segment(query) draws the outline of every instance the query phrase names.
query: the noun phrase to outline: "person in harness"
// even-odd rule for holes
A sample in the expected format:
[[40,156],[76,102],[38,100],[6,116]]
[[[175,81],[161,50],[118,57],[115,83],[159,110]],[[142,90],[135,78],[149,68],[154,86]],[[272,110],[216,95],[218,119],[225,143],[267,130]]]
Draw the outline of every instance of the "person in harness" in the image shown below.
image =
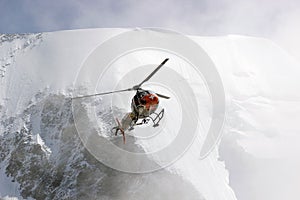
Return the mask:
[[[115,134],[119,131],[132,130],[135,125],[140,125],[148,123],[148,121],[151,120],[147,117],[149,117],[153,120],[150,116],[151,114],[155,112],[158,106],[159,102],[159,100],[157,96],[153,92],[145,90],[137,90],[137,91],[131,102],[131,108],[132,112],[126,114],[121,121],[119,126],[114,128],[116,130]],[[139,119],[142,119],[141,123],[137,123]]]

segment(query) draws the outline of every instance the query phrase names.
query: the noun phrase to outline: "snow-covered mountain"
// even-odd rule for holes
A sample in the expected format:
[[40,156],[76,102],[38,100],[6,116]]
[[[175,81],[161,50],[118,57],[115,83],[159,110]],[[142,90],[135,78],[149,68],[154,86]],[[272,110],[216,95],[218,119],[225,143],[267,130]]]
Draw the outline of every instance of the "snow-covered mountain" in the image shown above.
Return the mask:
[[[206,86],[205,78],[198,76],[184,59],[174,53],[155,49],[137,49],[112,60],[108,66],[102,66],[98,59],[104,59],[102,54],[95,54],[96,50],[110,39],[128,31],[124,29],[95,29],[36,34],[12,35],[0,35],[0,107],[1,113],[0,136],[0,197],[9,199],[10,197],[30,199],[205,199],[209,200],[254,199],[299,199],[300,195],[298,188],[300,180],[299,165],[299,122],[300,100],[298,77],[300,73],[299,63],[270,41],[263,39],[239,36],[213,37],[188,37],[202,48],[215,65],[223,84],[226,98],[226,120],[223,127],[223,137],[204,159],[200,155],[212,118],[213,107],[210,93]],[[165,108],[166,115],[159,129],[148,127],[137,128],[127,136],[127,143],[122,145],[122,139],[111,134],[110,130],[114,123],[114,116],[121,116],[130,109],[130,100],[134,92],[73,101],[71,97],[75,95],[126,88],[142,80],[164,57],[170,57],[170,63],[157,74],[145,87],[170,95],[171,101],[161,100],[161,106]],[[165,164],[171,154],[166,154],[165,160],[153,153],[170,146],[170,142],[176,138],[177,130],[186,118],[190,121],[196,120],[197,129],[193,138],[183,153],[169,163]],[[140,160],[129,160],[125,154],[116,153],[103,141],[108,141],[124,151],[130,151],[147,155]],[[149,169],[152,165],[156,169],[147,173],[128,173],[132,168]],[[114,170],[109,164],[120,163],[120,168]],[[107,52],[118,51],[118,48],[110,48]],[[101,163],[98,156],[105,158]],[[128,41],[118,45],[126,46]],[[186,122],[191,127],[194,122]],[[94,151],[87,145],[93,145]],[[99,75],[96,70],[102,71]]]

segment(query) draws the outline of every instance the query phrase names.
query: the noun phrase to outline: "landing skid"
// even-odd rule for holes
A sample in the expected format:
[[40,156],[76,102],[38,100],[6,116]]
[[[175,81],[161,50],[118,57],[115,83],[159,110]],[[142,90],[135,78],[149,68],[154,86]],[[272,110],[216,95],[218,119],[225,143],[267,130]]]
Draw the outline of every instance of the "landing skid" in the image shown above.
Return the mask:
[[158,114],[156,113],[152,113],[157,116],[154,117],[154,118],[150,116],[149,117],[152,121],[154,125],[152,126],[155,127],[159,126],[159,123],[162,119],[164,115],[164,109],[162,109]]
[[[131,126],[130,126],[128,130],[131,131],[134,129],[134,126],[140,126],[138,125],[149,124],[147,123],[151,120],[153,123],[153,127],[158,127],[160,122],[162,119],[164,115],[164,109],[163,109],[158,113],[154,113],[150,114],[155,116],[150,116],[143,118],[141,122],[137,123],[133,121]],[[112,127],[112,131],[115,131],[115,136],[120,130],[120,132],[123,136],[123,141],[125,145],[125,130],[123,129],[121,124],[119,120],[116,117],[116,119],[118,126],[117,126],[113,128]]]
[[130,131],[134,129],[134,126],[138,125],[149,124],[147,123],[151,120],[153,123],[153,127],[155,127],[159,126],[159,123],[162,119],[164,115],[164,109],[163,109],[158,113],[153,113],[150,115],[156,115],[153,117],[154,116],[149,116],[143,119],[142,120],[142,121],[138,123],[134,123],[128,130]]

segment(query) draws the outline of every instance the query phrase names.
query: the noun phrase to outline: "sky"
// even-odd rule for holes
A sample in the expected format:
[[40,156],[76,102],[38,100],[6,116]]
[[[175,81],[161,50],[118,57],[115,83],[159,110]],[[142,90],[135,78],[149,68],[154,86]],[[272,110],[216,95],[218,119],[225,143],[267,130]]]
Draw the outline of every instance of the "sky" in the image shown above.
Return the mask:
[[162,0],[158,1],[150,0],[124,0],[120,1],[108,0],[92,0],[88,1],[78,0],[65,0],[61,1],[57,0],[48,1],[28,0],[0,0],[0,33],[21,33],[44,32],[73,29],[94,28],[129,27],[160,27],[174,30],[186,34],[205,36],[210,36],[234,34],[262,37],[271,39],[286,50],[293,56],[300,60],[300,1],[296,0],[204,0]]

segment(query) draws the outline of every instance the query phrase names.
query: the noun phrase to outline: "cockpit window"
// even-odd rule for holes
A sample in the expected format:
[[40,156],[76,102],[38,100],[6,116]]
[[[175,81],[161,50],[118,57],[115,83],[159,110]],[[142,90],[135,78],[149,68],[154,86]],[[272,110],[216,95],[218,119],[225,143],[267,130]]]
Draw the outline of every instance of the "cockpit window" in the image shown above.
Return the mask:
[[139,97],[141,98],[148,94],[146,91],[141,91],[143,92],[139,92]]

